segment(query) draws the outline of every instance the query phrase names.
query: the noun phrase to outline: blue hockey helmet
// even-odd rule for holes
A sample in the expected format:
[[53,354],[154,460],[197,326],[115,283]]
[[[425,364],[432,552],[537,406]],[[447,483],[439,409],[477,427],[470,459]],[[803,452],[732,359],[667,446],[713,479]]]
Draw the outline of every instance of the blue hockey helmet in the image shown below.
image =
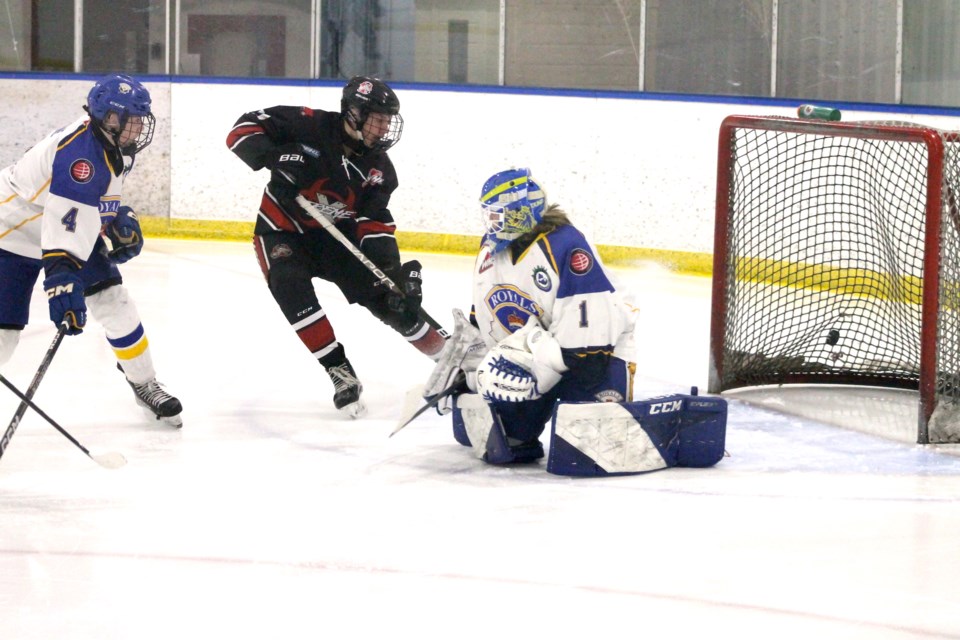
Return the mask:
[[541,220],[546,207],[546,197],[541,187],[533,180],[530,170],[526,168],[516,169],[514,168],[494,174],[484,184],[481,191],[480,201],[482,210],[482,219],[486,232],[484,243],[495,253],[505,248],[511,241],[534,228]]
[[127,155],[132,155],[142,150],[152,141],[155,125],[155,119],[151,111],[151,98],[148,90],[138,81],[127,75],[115,74],[100,78],[88,93],[86,109],[98,126],[114,146]]

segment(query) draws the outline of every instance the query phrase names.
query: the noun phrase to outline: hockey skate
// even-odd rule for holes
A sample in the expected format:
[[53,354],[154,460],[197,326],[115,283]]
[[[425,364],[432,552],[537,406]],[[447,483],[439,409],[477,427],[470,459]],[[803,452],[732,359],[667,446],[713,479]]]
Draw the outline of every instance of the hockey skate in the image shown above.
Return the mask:
[[128,380],[127,381],[133,390],[138,404],[154,415],[156,419],[177,428],[182,428],[182,406],[179,400],[168,393],[155,379],[142,384],[136,384]]
[[340,411],[352,418],[358,418],[365,414],[366,408],[363,402],[360,398],[363,388],[349,362],[345,360],[342,364],[325,368],[334,385],[335,393],[333,399],[335,407]]

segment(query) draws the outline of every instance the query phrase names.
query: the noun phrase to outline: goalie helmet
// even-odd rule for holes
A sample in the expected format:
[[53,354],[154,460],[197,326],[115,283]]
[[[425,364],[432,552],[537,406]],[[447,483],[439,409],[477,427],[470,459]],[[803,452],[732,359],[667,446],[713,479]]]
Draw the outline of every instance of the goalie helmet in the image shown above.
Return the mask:
[[484,242],[494,254],[501,251],[513,240],[534,228],[541,220],[546,207],[546,198],[542,188],[533,180],[529,168],[505,170],[493,175],[483,185],[480,198],[482,213],[482,219],[486,232]]
[[[127,75],[116,74],[107,76],[97,81],[88,94],[85,109],[91,117],[95,125],[104,136],[106,142],[127,155],[133,155],[149,145],[152,140],[155,126],[155,119],[151,111],[151,98],[148,90],[138,81]],[[116,118],[112,118],[110,114],[115,114]]]
[[399,113],[400,103],[394,91],[380,79],[364,76],[355,76],[344,86],[341,102],[341,114],[355,132],[361,132],[372,113],[388,116],[376,141],[370,146],[362,140],[352,139],[348,141],[355,150],[362,153],[366,151],[385,151],[397,143],[402,135],[403,120]]

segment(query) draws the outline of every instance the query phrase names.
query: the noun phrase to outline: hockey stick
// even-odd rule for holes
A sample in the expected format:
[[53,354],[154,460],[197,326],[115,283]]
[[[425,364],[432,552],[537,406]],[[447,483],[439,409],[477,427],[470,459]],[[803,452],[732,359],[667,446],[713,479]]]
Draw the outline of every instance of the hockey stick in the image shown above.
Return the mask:
[[[339,230],[328,216],[323,213],[315,203],[308,200],[299,193],[296,197],[296,201],[310,217],[317,221],[323,228],[352,254],[369,270],[378,278],[380,283],[386,286],[392,293],[403,293],[389,277]],[[424,321],[434,329],[445,339],[449,338],[449,333],[421,307],[417,313]]]
[[120,453],[109,453],[94,455],[82,445],[70,434],[62,427],[42,410],[26,395],[20,391],[0,373],[0,382],[20,398],[23,404],[20,406],[27,406],[33,410],[55,428],[71,442],[93,460],[105,468],[114,469],[118,468],[126,464],[126,460]]
[[[57,334],[48,349],[24,397],[28,400],[33,397],[53,358],[61,343],[67,329],[67,324],[63,323],[59,326]],[[21,419],[25,413],[28,406],[27,402],[22,398],[20,403],[0,442],[0,458],[3,455],[18,427]]]
[[465,375],[463,371],[459,371],[451,385],[431,398],[422,406],[406,419],[402,417],[398,424],[388,437],[391,437],[409,424],[418,417],[431,408],[436,407],[440,401],[463,388],[466,380]]

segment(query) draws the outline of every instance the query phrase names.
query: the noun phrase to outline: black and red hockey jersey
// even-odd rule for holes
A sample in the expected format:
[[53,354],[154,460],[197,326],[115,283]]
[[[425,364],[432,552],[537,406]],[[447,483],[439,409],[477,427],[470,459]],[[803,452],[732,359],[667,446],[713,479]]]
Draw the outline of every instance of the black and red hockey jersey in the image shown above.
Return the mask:
[[[299,143],[317,151],[316,175],[312,182],[299,192],[308,199],[317,202],[336,223],[339,229],[385,271],[399,266],[399,253],[394,235],[395,223],[388,207],[390,196],[398,185],[395,169],[387,154],[382,152],[369,152],[363,155],[348,154],[343,145],[344,128],[341,113],[292,106],[276,106],[242,114],[228,134],[226,142],[229,149],[255,171],[264,167],[275,148],[292,143]],[[265,188],[255,229],[257,235],[277,231],[308,233],[321,228],[319,224],[293,203],[284,206]]]

